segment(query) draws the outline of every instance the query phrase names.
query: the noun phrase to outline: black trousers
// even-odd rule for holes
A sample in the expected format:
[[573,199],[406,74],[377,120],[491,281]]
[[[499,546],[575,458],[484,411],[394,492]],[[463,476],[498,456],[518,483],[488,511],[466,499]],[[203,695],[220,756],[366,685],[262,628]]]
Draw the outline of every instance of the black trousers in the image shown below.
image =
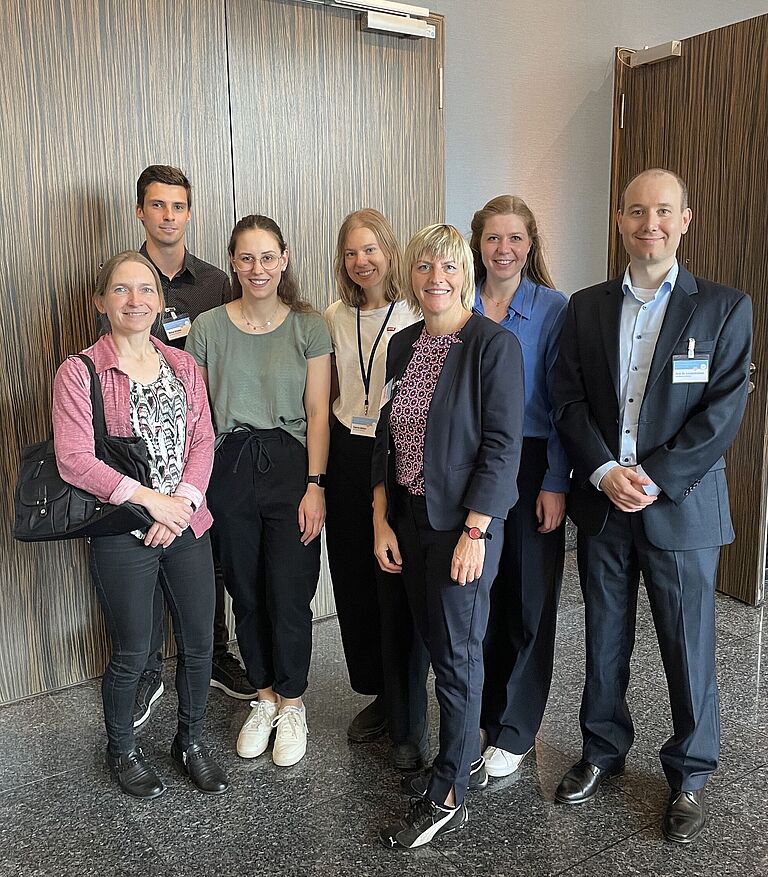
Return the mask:
[[504,545],[498,574],[491,590],[490,618],[484,644],[485,675],[481,725],[488,732],[488,744],[522,755],[533,746],[546,706],[552,679],[557,612],[564,564],[565,524],[548,534],[537,533],[536,502],[547,467],[547,443],[545,439],[526,438],[523,442],[518,480],[519,501],[509,514],[504,527]]
[[320,566],[320,537],[304,547],[298,523],[298,506],[306,490],[307,450],[283,429],[242,430],[228,436],[216,452],[207,498],[215,522],[211,533],[233,603],[237,638],[249,680],[258,690],[270,687],[285,698],[298,698],[306,691],[312,646],[312,616],[310,604],[316,590]]
[[[225,589],[222,571],[214,550],[215,600],[215,609],[213,621],[213,649],[214,657],[225,654],[228,650],[230,637],[226,622],[225,605]],[[165,603],[162,588],[159,581],[155,591],[153,606],[153,624],[150,651],[145,670],[149,671],[160,672],[162,667],[165,637],[165,620],[164,609]]]
[[487,542],[483,574],[479,580],[462,587],[450,579],[451,560],[462,531],[436,531],[429,524],[425,498],[410,495],[403,488],[396,488],[393,497],[393,522],[403,560],[403,578],[411,607],[419,629],[427,646],[436,679],[436,693],[440,710],[439,752],[434,762],[427,795],[435,803],[442,804],[453,787],[457,804],[462,802],[467,788],[471,762],[479,757],[479,727],[483,682],[483,642],[488,620],[491,584],[496,577],[503,541],[503,522],[495,518],[488,527],[494,538]]
[[183,746],[200,741],[206,708],[211,668],[214,599],[213,566],[208,532],[197,539],[190,527],[167,548],[149,548],[131,534],[90,539],[90,568],[96,592],[102,608],[112,645],[112,654],[102,680],[102,696],[110,751],[114,754],[127,752],[134,747],[133,716],[136,687],[147,660],[152,632],[154,596],[158,580],[171,612],[178,652],[176,675],[178,698],[178,730]]
[[338,421],[332,430],[327,475],[326,500],[326,542],[338,619],[352,689],[362,694],[385,696],[390,736],[394,743],[412,742],[419,746],[426,741],[426,684],[429,656],[414,623],[401,576],[382,572],[375,559],[372,516],[371,461],[374,442],[371,438],[353,435]]
[[635,640],[637,593],[641,571],[647,591],[669,690],[673,733],[660,749],[661,763],[669,784],[673,789],[694,790],[703,787],[718,764],[720,736],[719,705],[715,660],[715,622],[714,589],[720,547],[686,551],[659,550],[647,540],[640,513],[628,514],[612,508],[604,531],[596,537],[578,536],[579,569],[585,603],[586,645],[586,677],[580,716],[584,744],[583,755],[589,761],[606,769],[622,764],[634,740],[634,727],[625,697],[630,677],[630,660]]

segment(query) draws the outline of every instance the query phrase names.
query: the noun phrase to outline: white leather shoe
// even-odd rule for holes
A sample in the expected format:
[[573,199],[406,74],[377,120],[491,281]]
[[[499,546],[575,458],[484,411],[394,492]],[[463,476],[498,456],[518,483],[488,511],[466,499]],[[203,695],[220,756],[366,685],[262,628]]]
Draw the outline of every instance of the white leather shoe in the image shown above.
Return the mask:
[[267,748],[273,728],[273,722],[278,713],[278,703],[267,700],[251,701],[251,712],[241,729],[237,742],[237,754],[244,758],[255,758],[262,754]]
[[485,768],[488,775],[494,777],[503,777],[508,776],[516,771],[530,750],[522,754],[515,754],[494,746],[488,746],[483,753],[485,761]]

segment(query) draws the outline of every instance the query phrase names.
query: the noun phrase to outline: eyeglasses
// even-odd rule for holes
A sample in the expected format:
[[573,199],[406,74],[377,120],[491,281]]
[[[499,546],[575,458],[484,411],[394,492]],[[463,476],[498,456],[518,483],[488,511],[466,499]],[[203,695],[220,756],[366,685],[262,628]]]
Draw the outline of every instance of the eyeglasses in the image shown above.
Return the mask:
[[273,253],[268,253],[260,257],[254,256],[250,254],[244,254],[233,259],[236,266],[244,271],[248,271],[254,268],[257,263],[266,271],[270,271],[277,267],[280,257]]

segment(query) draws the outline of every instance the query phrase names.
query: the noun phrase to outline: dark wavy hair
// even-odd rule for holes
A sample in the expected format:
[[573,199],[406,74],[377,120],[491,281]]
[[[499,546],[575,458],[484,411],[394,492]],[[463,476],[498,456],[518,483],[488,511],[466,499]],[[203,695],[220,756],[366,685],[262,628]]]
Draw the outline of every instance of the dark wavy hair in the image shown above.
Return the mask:
[[[288,249],[280,228],[271,218],[261,215],[252,215],[241,218],[234,227],[228,245],[229,258],[234,259],[238,238],[244,232],[252,230],[263,230],[273,235],[278,243],[279,252],[284,255]],[[293,311],[302,312],[310,312],[315,310],[312,305],[301,297],[298,285],[293,273],[290,259],[287,266],[282,273],[277,292],[279,299]],[[232,301],[241,298],[243,293],[239,278],[231,266],[232,290]]]

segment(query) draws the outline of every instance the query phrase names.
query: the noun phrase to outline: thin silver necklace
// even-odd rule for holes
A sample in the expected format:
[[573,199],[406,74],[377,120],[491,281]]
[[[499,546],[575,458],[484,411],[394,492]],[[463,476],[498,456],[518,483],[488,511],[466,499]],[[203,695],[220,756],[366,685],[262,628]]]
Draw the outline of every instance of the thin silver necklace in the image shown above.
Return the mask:
[[239,307],[242,319],[251,330],[258,331],[271,327],[273,321],[280,307],[280,301],[278,301],[277,305],[269,320],[268,320],[262,325],[258,325],[251,323],[245,315],[241,298]]

